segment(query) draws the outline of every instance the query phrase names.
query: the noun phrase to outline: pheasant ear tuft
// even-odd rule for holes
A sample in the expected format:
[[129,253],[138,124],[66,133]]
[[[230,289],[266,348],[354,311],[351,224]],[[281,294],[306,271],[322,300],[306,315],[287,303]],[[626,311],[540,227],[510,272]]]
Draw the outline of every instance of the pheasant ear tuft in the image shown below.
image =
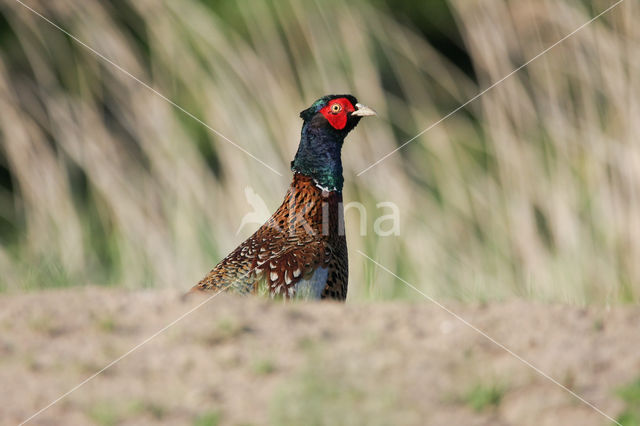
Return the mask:
[[315,105],[312,105],[311,107],[304,110],[300,112],[300,116],[304,121],[308,121],[309,120],[315,115],[316,111]]

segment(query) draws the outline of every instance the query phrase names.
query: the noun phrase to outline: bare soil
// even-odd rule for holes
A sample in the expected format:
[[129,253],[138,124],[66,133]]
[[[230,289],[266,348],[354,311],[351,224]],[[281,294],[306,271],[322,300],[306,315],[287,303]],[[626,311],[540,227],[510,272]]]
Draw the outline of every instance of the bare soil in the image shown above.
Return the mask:
[[[224,295],[208,300],[198,295],[186,298],[173,291],[130,291],[91,287],[0,296],[0,423],[18,424],[203,302],[204,304],[32,419],[29,423],[44,425],[98,424],[102,425],[177,424],[209,425],[222,424],[312,424],[383,425],[394,424],[471,425],[605,425],[613,422],[456,318],[429,301],[355,304],[319,303],[288,303]],[[447,307],[535,366],[612,417],[617,418],[630,409],[619,390],[640,378],[640,307],[586,308],[513,301],[504,303],[479,305],[446,303]]]

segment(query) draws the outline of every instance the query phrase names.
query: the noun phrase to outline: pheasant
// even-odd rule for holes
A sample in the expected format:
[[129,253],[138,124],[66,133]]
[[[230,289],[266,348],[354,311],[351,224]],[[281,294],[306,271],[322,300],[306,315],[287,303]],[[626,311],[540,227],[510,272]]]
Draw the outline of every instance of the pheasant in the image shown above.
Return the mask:
[[329,95],[321,98],[299,114],[303,121],[300,143],[295,157],[291,164],[293,179],[282,204],[264,225],[220,262],[191,291],[231,291],[241,294],[268,294],[273,297],[342,300],[346,299],[348,280],[348,262],[342,203],[343,173],[341,158],[341,150],[345,137],[359,122],[362,117],[376,115],[373,110],[361,104],[351,95]]

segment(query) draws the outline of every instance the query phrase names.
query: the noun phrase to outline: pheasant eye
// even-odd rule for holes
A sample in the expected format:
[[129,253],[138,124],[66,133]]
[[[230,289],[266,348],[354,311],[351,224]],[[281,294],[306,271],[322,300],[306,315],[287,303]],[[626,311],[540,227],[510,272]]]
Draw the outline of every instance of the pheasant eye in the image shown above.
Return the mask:
[[339,113],[342,109],[341,105],[336,103],[331,106],[331,111],[334,115],[335,114]]

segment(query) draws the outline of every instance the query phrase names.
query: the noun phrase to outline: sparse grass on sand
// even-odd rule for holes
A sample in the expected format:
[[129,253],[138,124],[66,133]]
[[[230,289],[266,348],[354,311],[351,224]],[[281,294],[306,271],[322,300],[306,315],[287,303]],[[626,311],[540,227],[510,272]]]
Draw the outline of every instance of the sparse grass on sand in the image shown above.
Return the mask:
[[[342,304],[320,303],[283,303],[221,294],[41,414],[37,420],[44,424],[189,424],[201,426],[230,424],[317,425],[457,424],[472,425],[516,424],[526,426],[553,424],[602,426],[607,419],[434,305],[399,303]],[[183,299],[176,292],[108,290],[89,287],[24,294],[0,295],[0,383],[0,398],[3,402],[0,421],[16,425],[202,301],[199,297]],[[626,426],[637,425],[640,390],[640,381],[629,377],[640,361],[640,355],[628,346],[637,334],[640,310],[632,307],[584,308],[520,302],[477,305],[453,303],[450,307],[507,346]],[[33,326],[33,318],[55,318],[66,326],[51,336],[47,328]],[[95,320],[118,312],[117,326],[108,332],[96,326]],[[214,339],[234,316],[243,319],[222,330],[239,330]],[[598,317],[604,326],[598,329],[591,326]]]

